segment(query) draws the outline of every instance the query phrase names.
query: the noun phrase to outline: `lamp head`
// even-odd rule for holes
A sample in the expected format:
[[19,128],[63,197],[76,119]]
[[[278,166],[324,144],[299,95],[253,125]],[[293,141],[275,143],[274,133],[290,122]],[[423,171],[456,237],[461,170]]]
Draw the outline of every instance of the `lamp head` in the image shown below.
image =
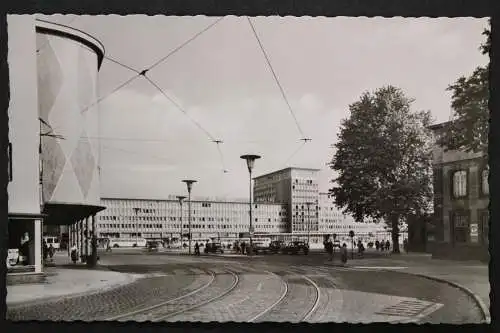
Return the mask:
[[258,155],[248,154],[246,155],[239,156],[241,157],[239,158],[246,160],[247,164],[247,165],[249,172],[251,172],[254,166],[255,160],[259,159],[262,157]]
[[176,196],[180,203],[182,203],[183,200],[186,199],[186,196],[178,195],[180,196]]
[[189,192],[191,192],[192,186],[192,185],[198,181],[194,180],[183,180],[182,182],[186,183],[188,191]]

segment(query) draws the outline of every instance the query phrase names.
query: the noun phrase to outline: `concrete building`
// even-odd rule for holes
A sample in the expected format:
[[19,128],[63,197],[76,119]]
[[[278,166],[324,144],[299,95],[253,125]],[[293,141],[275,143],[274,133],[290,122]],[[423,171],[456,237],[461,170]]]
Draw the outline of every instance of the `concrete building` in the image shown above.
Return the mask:
[[319,206],[319,200],[318,173],[319,169],[295,168],[288,168],[277,171],[254,178],[254,198],[255,202],[268,203],[281,203],[286,204],[288,215],[290,218],[288,232],[294,233],[315,232],[319,232],[319,223],[318,218]]
[[[463,151],[447,151],[442,147],[436,144],[433,153],[434,217],[433,230],[428,230],[428,250],[436,257],[441,257],[457,259],[473,259],[488,260],[488,231],[489,213],[488,209],[489,199],[489,186],[488,179],[489,169],[486,157],[479,153],[467,153]],[[435,125],[430,128],[435,132],[436,140],[446,131],[450,122]]]
[[105,208],[100,205],[100,190],[98,170],[99,159],[98,126],[98,107],[92,104],[97,100],[97,74],[104,56],[104,48],[97,40],[81,31],[42,20],[35,20],[33,16],[12,16],[8,17],[9,35],[16,38],[9,38],[9,57],[11,88],[11,102],[9,110],[10,159],[9,210],[9,248],[12,254],[16,249],[26,253],[22,257],[28,257],[25,266],[14,263],[10,270],[14,274],[19,270],[35,273],[42,273],[42,223],[47,226],[71,225],[74,232],[73,239],[80,247],[81,253],[89,254],[90,238],[92,231],[91,220],[96,213]]
[[[187,200],[182,205],[182,213],[180,201],[172,198],[164,200],[112,198],[102,198],[102,205],[108,208],[104,211],[98,214],[98,238],[112,238],[129,239],[140,238],[156,240],[174,240],[188,236],[189,225]],[[225,237],[238,238],[240,233],[245,233],[249,231],[249,211],[248,202],[203,200],[196,199],[191,201],[191,231],[193,239],[204,239],[214,237]],[[288,220],[286,208],[283,204],[270,204],[256,203],[253,209],[254,227],[256,233],[285,233]]]

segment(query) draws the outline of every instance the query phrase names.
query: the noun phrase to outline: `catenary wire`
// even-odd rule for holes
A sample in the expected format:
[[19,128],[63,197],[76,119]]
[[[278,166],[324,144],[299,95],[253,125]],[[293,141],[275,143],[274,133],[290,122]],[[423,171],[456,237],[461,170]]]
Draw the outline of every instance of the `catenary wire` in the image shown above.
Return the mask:
[[145,79],[151,83],[162,95],[166,98],[178,109],[183,113],[201,130],[213,141],[217,140],[203,127],[193,118],[187,113],[187,111],[174,100],[150,78],[144,75]]
[[252,22],[248,16],[247,19],[250,25],[254,35],[264,56],[270,70],[271,71],[275,81],[279,88],[283,98],[285,101],[291,114],[302,137],[304,137],[304,134],[292,108],[287,98],[283,88],[275,72],[265,49],[258,35]]
[[196,34],[173,50],[163,57],[161,58],[146,69],[148,71],[152,69],[160,64],[168,58],[177,52],[192,41],[213,27],[221,21],[224,17],[221,17],[209,25],[204,29]]
[[306,145],[306,141],[304,141],[293,153],[289,156],[283,164],[285,167],[289,166],[287,165],[298,152]]

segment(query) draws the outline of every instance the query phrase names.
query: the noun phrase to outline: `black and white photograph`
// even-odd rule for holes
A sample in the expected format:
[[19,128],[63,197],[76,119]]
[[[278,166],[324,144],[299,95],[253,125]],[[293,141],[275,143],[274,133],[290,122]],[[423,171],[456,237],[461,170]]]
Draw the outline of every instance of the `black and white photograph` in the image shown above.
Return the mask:
[[489,243],[489,167],[488,163],[490,18],[459,18],[238,16],[96,15],[9,15],[8,20],[8,70],[10,83],[8,165],[7,319],[14,321],[236,322],[478,324],[490,322]]

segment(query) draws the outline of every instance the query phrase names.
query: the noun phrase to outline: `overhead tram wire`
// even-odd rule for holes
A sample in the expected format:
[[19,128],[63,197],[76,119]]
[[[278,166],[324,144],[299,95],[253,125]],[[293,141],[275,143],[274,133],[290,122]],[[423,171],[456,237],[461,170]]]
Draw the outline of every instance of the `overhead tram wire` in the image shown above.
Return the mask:
[[289,166],[287,165],[290,160],[292,160],[293,157],[306,145],[307,141],[306,140],[308,139],[302,139],[300,140],[304,141],[287,159],[283,164],[285,168]]
[[196,34],[192,37],[180,45],[170,52],[165,56],[161,58],[152,65],[141,71],[137,70],[114,59],[106,55],[104,58],[129,70],[137,74],[123,83],[106,95],[82,110],[81,113],[85,112],[87,110],[91,107],[99,103],[127,85],[140,76],[144,76],[150,70],[166,60],[169,57],[177,52],[192,41],[202,34],[207,31],[221,21],[225,17],[221,17],[201,31]]
[[230,172],[226,169],[222,152],[219,145],[220,144],[224,142],[220,140],[216,140],[212,142],[215,142],[217,146],[217,150],[218,150],[221,161],[222,167],[223,165],[223,173],[227,173]]
[[288,100],[285,93],[283,88],[276,74],[265,49],[258,35],[252,22],[248,16],[247,15],[247,19],[252,29],[254,35],[264,56],[269,68],[271,71],[275,81],[279,88],[283,98],[284,99],[293,118],[300,133],[303,139],[305,136],[298,121]]

